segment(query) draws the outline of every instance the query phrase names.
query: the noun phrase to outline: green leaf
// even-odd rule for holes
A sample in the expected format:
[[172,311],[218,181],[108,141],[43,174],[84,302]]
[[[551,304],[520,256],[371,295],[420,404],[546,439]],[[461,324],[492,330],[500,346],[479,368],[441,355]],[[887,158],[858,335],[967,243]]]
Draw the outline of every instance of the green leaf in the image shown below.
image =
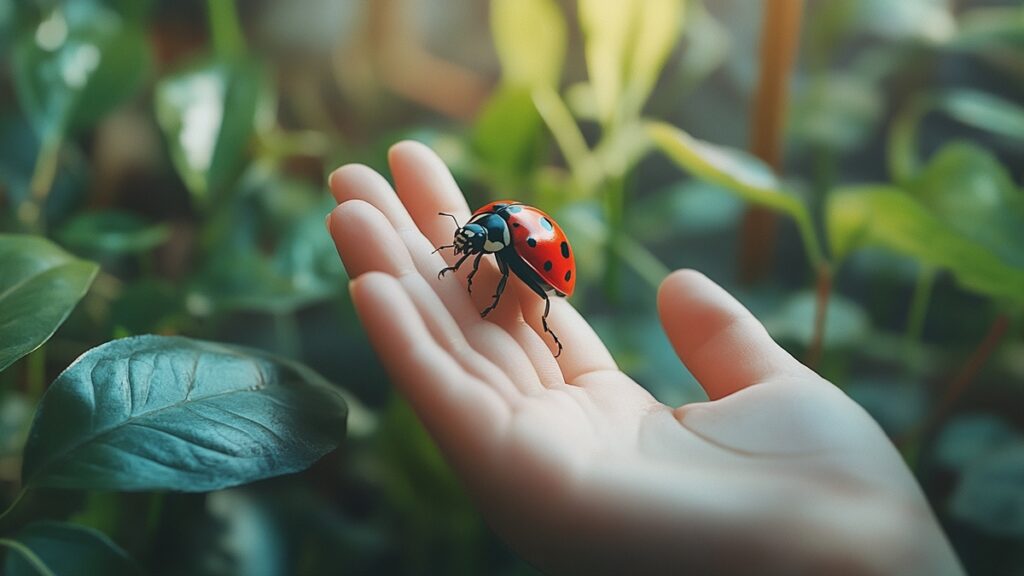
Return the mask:
[[208,491],[302,470],[338,446],[345,432],[346,406],[341,394],[314,372],[302,366],[251,350],[176,337],[142,336],[114,341],[88,351],[59,376],[42,398],[25,450],[22,474],[25,485],[75,489]]
[[[15,540],[30,550],[55,576],[76,575],[139,575],[143,573],[141,569],[124,550],[99,531],[70,523],[47,521],[41,521],[29,525],[16,534]],[[38,576],[39,572],[18,551],[10,550],[7,555],[4,573],[8,576]]]
[[972,51],[985,51],[1002,48],[1017,49],[1024,46],[1024,6],[1009,6],[992,6],[972,9],[964,12],[959,19],[959,29],[947,45],[951,48]]
[[157,84],[155,93],[157,118],[167,140],[175,167],[192,194],[201,203],[208,203],[224,193],[243,168],[260,98],[266,87],[264,72],[256,62],[244,60],[208,60],[192,68],[165,78]]
[[995,452],[971,465],[962,476],[950,502],[950,512],[953,517],[995,536],[1014,538],[1024,538],[1024,442],[1018,442]]
[[579,0],[578,13],[585,40],[585,53],[589,75],[602,121],[606,123],[635,115],[642,108],[681,32],[683,21],[683,0],[625,0],[618,2],[607,2],[603,0]]
[[837,150],[851,150],[863,144],[872,134],[879,122],[883,109],[883,104],[880,92],[875,85],[851,74],[829,74],[827,79],[811,83],[802,97],[792,108],[790,114],[794,133],[809,146],[822,146]]
[[[816,312],[816,294],[812,291],[802,291],[790,297],[777,312],[764,320],[765,327],[775,339],[795,342],[806,348],[812,344]],[[828,301],[824,339],[824,345],[827,349],[840,348],[848,348],[858,344],[866,338],[871,328],[867,313],[860,305],[837,294],[832,294]]]
[[543,122],[533,102],[530,89],[523,87],[506,86],[498,89],[485,105],[474,127],[472,141],[475,152],[501,181],[513,181],[530,172],[540,159],[543,138]]
[[1024,270],[1008,265],[985,246],[960,234],[913,197],[898,188],[879,185],[869,185],[839,189],[830,194],[826,208],[827,229],[833,254],[839,260],[855,249],[868,246],[876,246],[910,256],[928,265],[950,270],[965,287],[983,294],[1010,299],[1019,302],[1024,301]]
[[491,27],[498,56],[501,63],[504,81],[510,85],[532,87],[540,86],[558,88],[566,49],[566,23],[558,5],[552,0],[493,0],[491,6]]
[[1017,188],[1007,170],[987,151],[969,143],[953,143],[943,148],[915,180],[908,184],[915,197],[950,228],[963,236],[984,246],[1006,264],[1024,270],[1024,195]]
[[63,244],[75,250],[88,253],[99,253],[112,255],[146,253],[167,241],[170,232],[167,226],[149,224],[135,214],[117,211],[81,212],[59,230],[58,237]]
[[49,339],[84,295],[98,271],[98,266],[92,262],[76,259],[45,239],[31,236],[0,235],[0,372],[18,359],[36,349]]
[[647,133],[657,147],[679,166],[699,178],[728,190],[746,201],[789,215],[796,221],[813,265],[817,265],[824,260],[818,239],[811,223],[809,213],[802,200],[785,189],[768,166],[756,158],[739,150],[719,146],[694,138],[685,132],[669,124],[658,122],[650,122],[646,125]]
[[935,442],[934,458],[937,463],[945,467],[959,471],[967,470],[970,466],[997,450],[1024,440],[1024,435],[1016,430],[1011,424],[1000,418],[990,415],[978,413],[960,416],[952,420],[942,430]]
[[12,391],[0,391],[0,458],[20,453],[32,416],[34,404],[26,395]]
[[87,127],[134,94],[141,85],[150,61],[148,45],[140,25],[91,0],[62,3],[34,28],[26,31],[16,42],[13,52],[14,73],[19,101],[37,133],[45,139]]

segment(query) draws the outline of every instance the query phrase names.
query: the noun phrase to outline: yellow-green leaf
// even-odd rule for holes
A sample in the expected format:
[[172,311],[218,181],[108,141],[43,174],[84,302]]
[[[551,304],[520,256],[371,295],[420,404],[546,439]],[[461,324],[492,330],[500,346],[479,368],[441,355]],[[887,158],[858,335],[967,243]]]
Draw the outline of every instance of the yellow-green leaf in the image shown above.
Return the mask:
[[512,85],[557,87],[560,79],[566,48],[566,24],[558,5],[552,0],[493,0],[491,7],[491,24],[496,50],[502,66],[504,81]]

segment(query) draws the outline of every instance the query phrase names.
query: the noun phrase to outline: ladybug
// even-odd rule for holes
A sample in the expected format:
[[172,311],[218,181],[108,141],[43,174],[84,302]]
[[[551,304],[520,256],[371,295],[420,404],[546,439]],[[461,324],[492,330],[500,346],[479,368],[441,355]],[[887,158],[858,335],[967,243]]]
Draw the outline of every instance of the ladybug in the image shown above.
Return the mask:
[[547,323],[550,306],[549,293],[562,298],[569,296],[574,292],[576,277],[574,256],[565,234],[557,223],[540,209],[517,202],[508,200],[493,202],[476,210],[465,225],[460,226],[454,215],[443,213],[438,215],[451,217],[457,225],[452,244],[437,249],[453,248],[455,253],[463,255],[454,265],[442,269],[438,275],[440,279],[448,272],[457,270],[469,257],[474,256],[473,268],[468,277],[468,290],[472,292],[472,283],[483,255],[493,254],[501,273],[492,302],[480,313],[483,318],[497,306],[506,286],[510,271],[546,302],[542,319],[543,330],[551,335],[558,348],[556,358],[562,352],[562,344]]

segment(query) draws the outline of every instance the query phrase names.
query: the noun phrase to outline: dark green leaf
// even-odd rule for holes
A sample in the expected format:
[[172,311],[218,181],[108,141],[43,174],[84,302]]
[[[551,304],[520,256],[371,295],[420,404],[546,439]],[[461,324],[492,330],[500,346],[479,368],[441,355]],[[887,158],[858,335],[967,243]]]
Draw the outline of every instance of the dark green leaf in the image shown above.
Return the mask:
[[791,116],[795,134],[809,146],[823,146],[837,150],[850,150],[862,144],[872,133],[878,124],[883,110],[883,103],[878,88],[864,79],[850,74],[829,74],[827,78],[810,84],[805,95],[792,107]]
[[1024,301],[1024,269],[1010,266],[985,246],[962,235],[910,195],[897,188],[885,186],[858,186],[838,190],[830,194],[826,209],[828,234],[833,253],[838,260],[854,249],[867,246],[876,246],[911,256],[928,265],[952,271],[965,287],[978,292],[1019,302]]
[[131,213],[114,211],[80,213],[61,228],[58,234],[61,242],[73,249],[84,252],[116,255],[148,252],[165,242],[169,234],[169,230],[166,226],[149,224],[139,217]]
[[954,493],[950,505],[950,512],[954,517],[979,529],[997,536],[1016,538],[1024,538],[1024,442],[1017,442],[985,457],[968,467]]
[[28,398],[21,394],[11,391],[0,392],[0,458],[19,453],[22,447],[32,416],[34,405]]
[[665,190],[656,192],[652,197],[636,203],[629,211],[629,228],[640,241],[662,241],[676,235],[691,237],[726,231],[735,228],[743,211],[743,203],[735,196],[718,186],[699,180],[689,180],[668,186]]
[[98,270],[94,263],[75,258],[43,238],[28,236],[0,235],[0,371],[37,348],[50,338],[89,288]]
[[474,149],[482,162],[504,180],[515,180],[530,172],[539,160],[543,133],[543,123],[536,109],[529,88],[508,86],[499,89],[487,103],[476,122],[472,140]]
[[149,62],[148,44],[139,25],[97,2],[90,0],[62,3],[34,28],[25,32],[15,44],[13,59],[17,91],[21,105],[36,131],[45,139],[88,126],[135,93],[144,78]]
[[24,454],[23,477],[26,485],[79,489],[207,491],[303,470],[338,445],[345,432],[346,406],[342,396],[323,379],[305,367],[248,350],[176,337],[143,336],[114,341],[93,349],[81,357],[52,384],[41,401]]
[[209,60],[190,69],[165,78],[156,87],[157,118],[168,142],[175,167],[192,194],[202,203],[210,202],[213,197],[225,193],[232,180],[243,167],[258,105],[265,88],[264,72],[256,62],[242,60]]
[[[31,524],[17,533],[14,539],[28,548],[55,576],[92,575],[140,575],[142,571],[126,552],[102,533],[93,529],[68,523],[44,521]],[[37,570],[18,552],[8,550],[4,573],[8,576],[39,576]]]
[[966,470],[974,463],[995,451],[1024,440],[1024,435],[1007,422],[994,416],[982,414],[969,414],[955,418],[944,427],[936,440],[934,451],[934,459],[941,465],[959,471]]

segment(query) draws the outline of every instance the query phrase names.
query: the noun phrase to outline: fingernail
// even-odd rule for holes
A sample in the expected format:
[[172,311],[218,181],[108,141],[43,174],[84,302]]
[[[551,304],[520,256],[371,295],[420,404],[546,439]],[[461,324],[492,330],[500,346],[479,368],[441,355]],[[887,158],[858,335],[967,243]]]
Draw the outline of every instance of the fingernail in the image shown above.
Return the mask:
[[325,227],[329,234],[333,233],[332,232],[331,223],[331,219],[332,213],[330,212],[326,214],[325,221]]

